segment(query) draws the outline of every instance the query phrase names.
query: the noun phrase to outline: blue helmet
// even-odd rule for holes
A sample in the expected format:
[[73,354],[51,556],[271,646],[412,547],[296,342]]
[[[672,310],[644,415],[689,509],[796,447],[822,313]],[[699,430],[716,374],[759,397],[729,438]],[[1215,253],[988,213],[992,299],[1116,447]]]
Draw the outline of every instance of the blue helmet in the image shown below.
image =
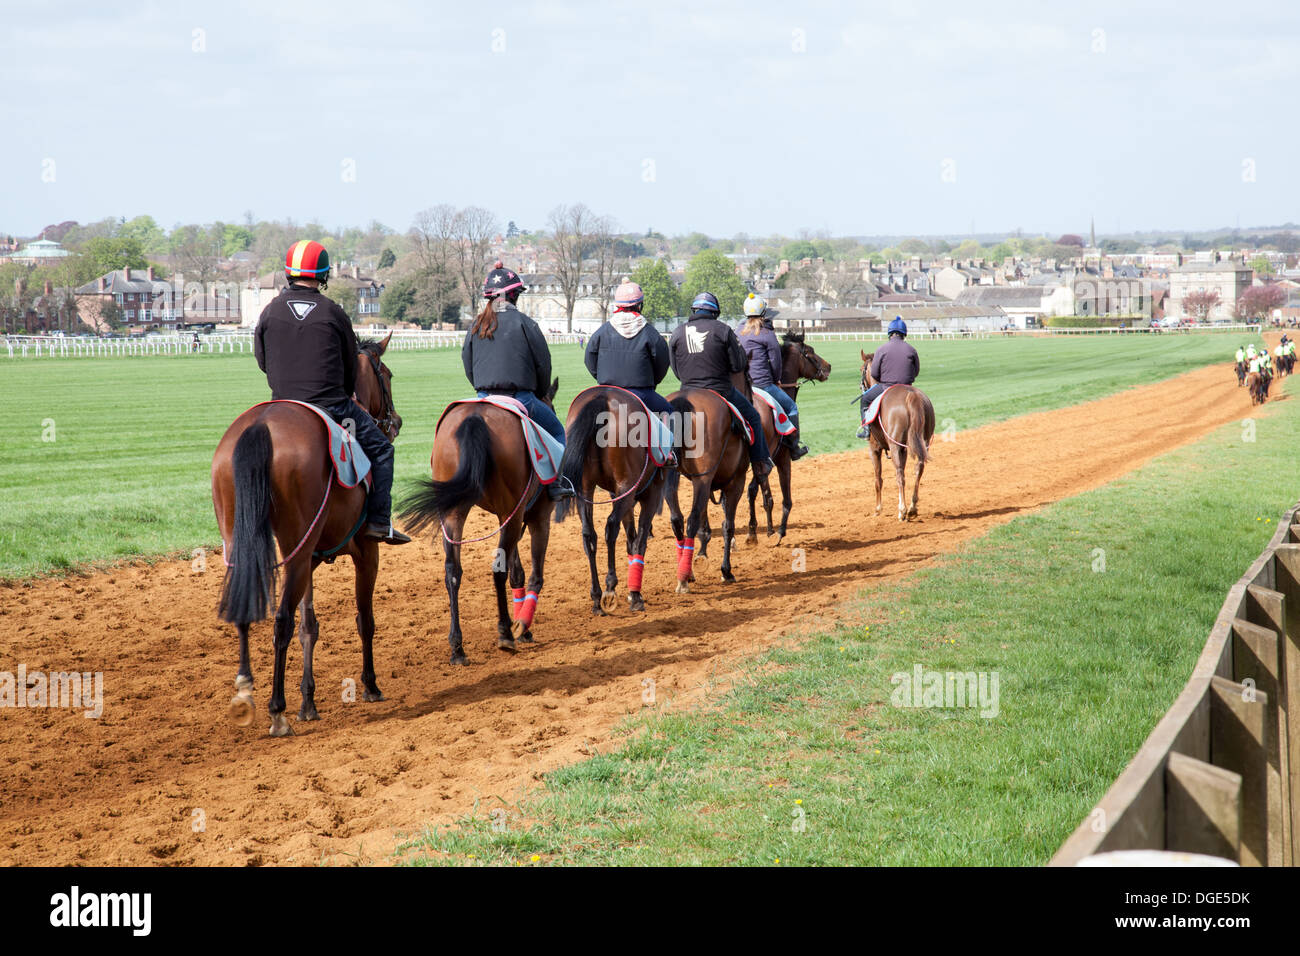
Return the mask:
[[894,318],[889,325],[887,331],[891,334],[896,332],[905,337],[907,334],[907,327],[900,314]]
[[694,299],[691,305],[692,312],[711,312],[715,314],[720,314],[720,307],[718,301],[714,295],[708,292],[701,292]]

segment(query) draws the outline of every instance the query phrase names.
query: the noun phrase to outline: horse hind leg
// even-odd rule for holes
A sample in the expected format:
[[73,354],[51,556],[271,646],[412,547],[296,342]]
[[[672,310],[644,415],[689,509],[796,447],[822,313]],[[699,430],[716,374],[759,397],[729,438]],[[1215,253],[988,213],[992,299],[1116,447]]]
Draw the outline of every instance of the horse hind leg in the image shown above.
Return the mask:
[[492,570],[493,584],[497,603],[498,617],[498,649],[512,654],[516,652],[514,624],[511,619],[510,604],[505,590],[510,573],[511,556],[517,554],[519,537],[507,526],[502,531],[498,541],[498,547],[493,560]]
[[906,521],[906,474],[907,452],[905,446],[896,448],[893,458],[895,466],[898,492],[898,519],[901,523]]
[[749,512],[748,534],[746,540],[746,546],[757,546],[757,531],[756,500],[759,489],[759,483],[756,477],[748,483],[747,493]]
[[618,581],[616,566],[616,547],[618,536],[624,517],[635,504],[635,498],[630,495],[615,503],[613,509],[607,519],[605,529],[605,540],[607,552],[607,571],[600,601],[601,608],[607,612],[612,610],[618,605],[616,592]]
[[463,530],[465,514],[452,515],[447,521],[444,537],[444,580],[448,596],[450,621],[448,639],[451,652],[450,661],[452,665],[468,666],[469,660],[464,651],[463,644],[463,635],[460,622],[458,597],[462,576],[462,567],[460,557],[460,546],[447,541],[447,536],[457,541]]
[[319,720],[319,715],[314,700],[315,686],[313,668],[314,647],[319,637],[319,623],[314,612],[314,595],[311,581],[309,579],[305,595],[299,605],[299,616],[298,637],[303,650],[303,673],[300,687],[302,699],[298,716],[299,721],[310,721]]
[[275,616],[273,641],[274,655],[273,686],[268,708],[271,718],[270,737],[292,736],[294,732],[284,713],[286,706],[284,687],[288,648],[293,634],[295,622],[295,610],[304,597],[310,582],[311,569],[309,563],[310,557],[298,557],[286,570],[283,592],[280,605]]
[[377,684],[373,658],[373,641],[375,630],[375,621],[373,611],[373,593],[378,571],[379,559],[379,542],[363,538],[358,541],[359,550],[354,557],[355,577],[356,624],[362,647],[362,669],[363,701],[376,702],[386,699]]
[[[598,540],[594,527],[593,504],[579,499],[579,509],[581,524],[581,534],[584,551],[588,560],[591,581],[590,592],[593,614],[597,616],[604,616],[606,612],[602,605],[602,595],[596,563],[598,546]],[[521,564],[518,587],[523,586],[523,573]]]
[[253,679],[249,662],[249,624],[237,625],[240,648],[240,660],[235,681],[236,694],[231,701],[229,709],[230,719],[238,726],[245,727],[250,726],[254,718]]
[[916,473],[913,486],[911,504],[908,513],[908,518],[915,518],[919,516],[918,507],[919,489],[926,462],[918,459]]

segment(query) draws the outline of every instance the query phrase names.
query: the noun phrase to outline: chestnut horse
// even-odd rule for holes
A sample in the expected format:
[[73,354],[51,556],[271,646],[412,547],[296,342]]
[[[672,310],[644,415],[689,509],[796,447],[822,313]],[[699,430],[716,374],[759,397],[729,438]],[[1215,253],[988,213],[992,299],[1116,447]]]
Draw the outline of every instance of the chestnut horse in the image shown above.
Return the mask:
[[[646,411],[639,399],[620,388],[599,386],[586,390],[570,408],[566,424],[567,441],[560,470],[577,492],[577,508],[581,521],[583,546],[589,562],[593,613],[602,617],[615,606],[618,579],[615,567],[615,548],[620,526],[624,527],[629,561],[628,582],[630,608],[634,611],[645,611],[641,588],[645,557],[653,517],[662,510],[665,469],[657,467],[650,455],[650,422],[645,420]],[[612,509],[604,525],[608,562],[603,592],[599,582],[596,565],[598,542],[594,524],[594,492],[597,487],[609,492]],[[555,523],[561,523],[569,513],[572,501],[563,498],[555,508]],[[640,509],[639,520],[634,523],[637,505]]]
[[[771,407],[761,401],[755,404],[761,416],[782,492],[782,513],[779,529],[773,530],[773,497],[769,483],[770,474],[761,481],[752,478],[748,487],[749,519],[747,545],[757,544],[756,498],[759,487],[763,492],[763,503],[767,519],[767,535],[778,534],[778,545],[787,533],[788,519],[792,508],[791,483],[791,449],[776,432]],[[804,333],[785,332],[782,342],[783,367],[780,386],[796,402],[801,380],[826,382],[832,366],[819,356],[811,346],[806,344]]]
[[[373,593],[379,565],[379,542],[356,534],[365,518],[367,494],[364,485],[346,489],[335,480],[325,427],[313,411],[293,403],[268,403],[247,410],[227,429],[216,450],[211,470],[213,502],[228,564],[219,607],[220,618],[237,626],[240,649],[231,717],[245,727],[253,720],[253,682],[248,649],[249,625],[266,617],[275,596],[277,569],[284,566],[282,595],[275,617],[273,686],[268,708],[272,721],[269,735],[277,738],[294,734],[285,711],[284,682],[288,647],[295,625],[295,607],[302,613],[298,634],[304,652],[299,721],[320,719],[314,701],[313,652],[320,631],[313,604],[312,576],[319,563],[343,553],[352,557],[355,569],[356,623],[361,638],[363,698],[367,701],[384,700],[375,678],[372,650],[374,632]],[[391,373],[381,360],[392,334],[380,342],[361,342],[358,356],[355,398],[392,441],[402,427],[391,397]],[[276,564],[276,543],[286,559]]]
[[[420,532],[437,522],[443,538],[445,579],[450,608],[449,645],[452,665],[468,665],[459,615],[459,590],[462,578],[461,545],[498,535],[498,546],[492,567],[498,614],[498,649],[516,653],[516,641],[533,642],[531,627],[543,580],[543,567],[548,543],[553,504],[531,467],[529,451],[518,416],[493,404],[469,402],[452,406],[438,424],[431,455],[432,478],[423,478],[399,506],[402,520],[409,522],[409,531]],[[496,531],[474,539],[460,539],[468,514],[477,505],[497,517],[500,524]],[[531,570],[526,586],[518,547],[525,525],[530,532]],[[508,576],[517,608],[513,624],[504,586]],[[543,400],[551,408],[559,384],[556,378]]]
[[[929,454],[928,448],[935,428],[935,414],[930,400],[918,389],[909,385],[899,385],[888,389],[882,399],[878,416],[870,427],[869,449],[874,468],[876,502],[875,513],[882,511],[882,451],[892,446],[899,495],[898,521],[916,516],[920,483]],[[905,504],[907,458],[909,451],[916,460],[917,466],[910,509]],[[874,354],[860,351],[863,362],[861,382],[864,391],[875,383],[870,374],[870,367]]]
[[1252,406],[1265,403],[1267,399],[1267,386],[1264,377],[1258,372],[1251,372],[1246,375],[1246,386],[1251,399]]
[[[677,542],[678,566],[677,593],[689,592],[694,576],[692,569],[696,534],[700,536],[700,556],[705,557],[712,534],[707,513],[712,491],[720,491],[724,515],[723,521],[724,553],[720,570],[724,582],[734,583],[730,557],[734,540],[735,516],[749,469],[749,452],[743,428],[722,397],[710,389],[691,387],[672,393],[668,398],[681,425],[677,440],[682,449],[678,469],[668,472],[666,483],[666,498],[670,512],[670,520]],[[687,478],[692,486],[692,505],[688,520],[684,520],[678,493],[679,476]],[[747,370],[738,389],[752,399]]]

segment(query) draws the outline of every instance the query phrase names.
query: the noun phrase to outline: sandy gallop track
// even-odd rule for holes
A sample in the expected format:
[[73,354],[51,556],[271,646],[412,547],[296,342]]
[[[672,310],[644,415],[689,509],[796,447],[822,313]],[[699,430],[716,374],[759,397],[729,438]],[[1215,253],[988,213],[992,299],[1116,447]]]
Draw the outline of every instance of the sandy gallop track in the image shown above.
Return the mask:
[[[641,707],[642,679],[654,679],[660,700],[693,694],[706,684],[724,656],[762,648],[793,628],[835,621],[836,608],[864,584],[902,575],[1015,515],[1112,480],[1148,459],[1251,413],[1248,399],[1225,364],[1073,408],[1023,417],[937,440],[922,491],[920,520],[901,527],[892,517],[892,466],[887,463],[885,514],[872,518],[866,451],[819,457],[797,465],[792,531],[782,547],[739,548],[733,560],[740,583],[724,586],[717,573],[720,537],[689,596],[674,595],[673,550],[665,517],[649,550],[645,592],[650,613],[592,618],[576,519],[554,530],[536,631],[539,643],[512,657],[496,651],[490,585],[491,542],[467,547],[462,609],[470,668],[449,666],[441,554],[424,542],[386,551],[377,594],[377,672],[387,702],[341,703],[342,682],[360,675],[359,641],[353,629],[352,572],[346,560],[318,572],[316,596],[322,639],[315,656],[319,723],[295,723],[298,737],[268,739],[269,623],[254,629],[257,720],[239,729],[225,719],[237,659],[233,631],[215,619],[221,564],[195,574],[187,560],[15,586],[0,593],[1,670],[104,671],[106,709],[98,721],[66,710],[0,709],[0,862],[15,864],[308,864],[385,859],[398,833],[467,813],[477,801],[515,800],[546,771],[604,746],[620,717]],[[290,649],[289,714],[297,715],[300,647]],[[792,574],[790,550],[805,548],[807,571]],[[491,530],[481,513],[469,533]],[[206,829],[194,833],[195,809],[201,810]]]

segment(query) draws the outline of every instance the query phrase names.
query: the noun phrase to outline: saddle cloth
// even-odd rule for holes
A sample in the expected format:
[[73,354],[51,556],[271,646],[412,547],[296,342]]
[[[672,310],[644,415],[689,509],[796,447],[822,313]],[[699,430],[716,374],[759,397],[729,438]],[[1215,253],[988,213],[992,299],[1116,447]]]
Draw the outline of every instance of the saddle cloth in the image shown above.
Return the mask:
[[869,407],[863,419],[863,424],[870,424],[874,422],[878,416],[881,404],[884,397],[892,389],[900,386],[896,385],[888,385],[882,393],[877,396]]
[[283,403],[299,405],[311,410],[321,419],[327,430],[330,454],[336,480],[343,487],[352,488],[364,481],[368,490],[371,486],[372,480],[370,461],[353,435],[333,420],[327,412],[319,406],[299,401],[282,399],[258,404],[260,405]]
[[794,424],[775,399],[763,389],[755,388],[753,394],[755,398],[764,402],[771,408],[777,433],[783,436],[792,434],[795,430]]
[[[742,429],[742,435],[744,435],[749,445],[754,445],[754,434],[752,429],[737,407],[728,400],[719,395],[740,424]],[[754,390],[756,395],[758,390]]]
[[447,413],[458,404],[488,403],[514,414],[520,419],[523,435],[528,451],[530,462],[541,483],[547,486],[558,477],[560,464],[564,450],[563,446],[528,416],[526,407],[518,399],[504,395],[489,395],[482,398],[461,399],[450,403],[439,418],[438,426]]
[[[650,430],[648,444],[652,462],[660,468],[675,463],[673,448],[674,440],[672,431],[659,416],[651,412],[639,396],[632,392],[619,386],[607,385],[596,385],[588,388],[575,397],[574,402],[588,392],[603,388],[615,389],[634,400],[644,413],[650,424]],[[629,430],[631,435],[636,435],[639,431],[633,423]]]

